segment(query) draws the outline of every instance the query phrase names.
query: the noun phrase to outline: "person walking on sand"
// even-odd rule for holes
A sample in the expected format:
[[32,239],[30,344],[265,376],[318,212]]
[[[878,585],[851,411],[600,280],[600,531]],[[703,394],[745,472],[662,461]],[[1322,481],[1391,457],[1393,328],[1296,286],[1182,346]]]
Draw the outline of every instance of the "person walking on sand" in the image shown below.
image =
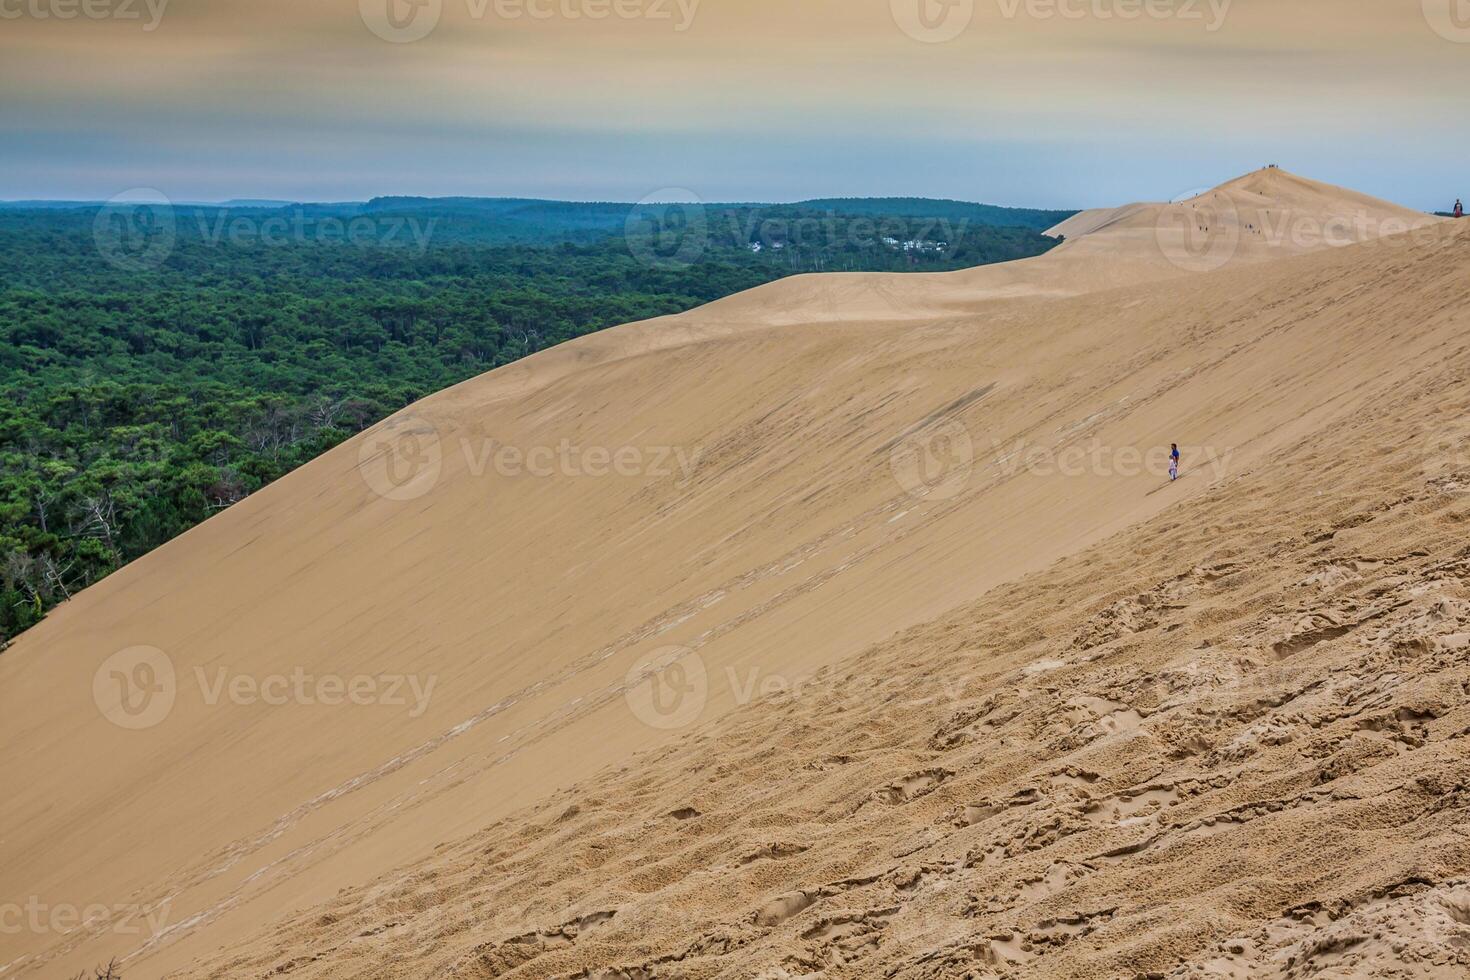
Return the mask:
[[1464,215],[1464,211],[1462,203],[1459,199],[1457,199],[1454,206],[1453,215],[1456,218],[1462,218]]
[[1179,471],[1180,452],[1176,442],[1171,445],[1169,472],[1171,482],[1177,480]]

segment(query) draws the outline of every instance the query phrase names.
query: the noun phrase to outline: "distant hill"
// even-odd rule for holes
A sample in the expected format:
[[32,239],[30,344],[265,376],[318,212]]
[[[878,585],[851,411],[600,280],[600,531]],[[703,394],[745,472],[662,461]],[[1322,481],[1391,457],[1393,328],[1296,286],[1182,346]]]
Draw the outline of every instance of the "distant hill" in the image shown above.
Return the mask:
[[[431,225],[438,240],[517,245],[592,244],[623,233],[636,211],[638,221],[661,220],[674,205],[621,202],[581,202],[517,198],[383,196],[365,202],[295,203],[275,200],[239,199],[217,203],[176,202],[182,225],[206,227],[219,220],[221,212],[260,217],[282,211],[311,220],[368,218],[401,220],[409,216]],[[756,228],[767,222],[796,222],[831,216],[875,220],[912,219],[942,223],[949,238],[963,234],[965,228],[1015,228],[1041,232],[1077,212],[1003,207],[955,200],[897,197],[893,198],[830,198],[791,203],[708,203],[703,206],[713,228]],[[54,211],[98,208],[104,201],[0,201],[0,211]]]
[[602,202],[577,202],[508,198],[463,198],[384,197],[372,199],[359,212],[366,215],[410,214],[437,219],[436,232],[443,235],[487,241],[533,244],[560,241],[587,242],[621,233],[635,204]]
[[891,215],[913,217],[936,217],[953,221],[962,220],[999,227],[1025,227],[1043,230],[1075,214],[1076,210],[1050,210],[1006,207],[944,199],[911,198],[843,198],[821,199],[802,202],[803,207],[852,215]]
[[410,211],[421,213],[429,211],[468,212],[487,214],[505,214],[535,212],[558,213],[579,213],[609,215],[625,215],[633,205],[625,202],[577,202],[542,199],[451,197],[387,196],[370,199],[363,207],[363,212]]
[[[0,200],[0,210],[61,210],[99,207],[109,202],[101,200],[24,200],[8,201]],[[296,202],[284,200],[249,199],[232,199],[220,202],[175,201],[174,205],[180,207],[244,209],[265,209],[272,210],[296,206]],[[360,208],[356,201],[343,204],[333,204],[320,206],[344,209]]]
[[13,210],[52,210],[71,209],[100,206],[103,201],[21,200],[14,201],[0,201],[0,209]]
[[292,206],[297,202],[285,200],[243,199],[232,199],[223,202],[219,202],[217,206],[224,208],[270,208],[275,209]]
[[[1047,228],[1073,215],[1077,211],[1014,208],[945,199],[895,197],[891,198],[827,198],[788,203],[748,202],[711,202],[704,205],[708,211],[751,210],[826,212],[854,216],[885,216],[939,218],[955,221],[963,220],[996,227]],[[591,228],[624,221],[634,204],[626,202],[579,202],[510,198],[467,198],[381,197],[370,200],[363,209],[366,213],[397,211],[486,214],[533,222],[556,221],[569,222]]]
[[[439,234],[483,240],[542,244],[554,240],[588,241],[623,231],[633,210],[653,215],[679,205],[618,202],[576,202],[512,198],[435,198],[396,196],[373,198],[356,213],[371,215],[410,214],[439,218]],[[1011,208],[952,200],[917,198],[829,198],[791,203],[709,202],[702,207],[720,225],[745,226],[769,219],[785,220],[830,215],[858,218],[930,219],[957,225],[1044,230],[1072,216],[1076,211]]]

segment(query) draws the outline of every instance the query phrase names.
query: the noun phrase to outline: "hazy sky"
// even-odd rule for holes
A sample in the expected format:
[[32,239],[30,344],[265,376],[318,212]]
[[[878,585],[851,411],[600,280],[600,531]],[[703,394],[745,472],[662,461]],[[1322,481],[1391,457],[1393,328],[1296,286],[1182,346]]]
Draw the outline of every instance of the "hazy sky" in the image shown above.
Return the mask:
[[684,187],[706,200],[789,200],[820,196],[918,195],[1030,206],[1078,207],[1174,197],[1269,163],[1423,208],[1443,208],[1470,191],[1470,0],[0,0],[0,198],[103,198],[144,186],[179,200],[249,197],[347,201],[383,194],[529,196],[630,201]]

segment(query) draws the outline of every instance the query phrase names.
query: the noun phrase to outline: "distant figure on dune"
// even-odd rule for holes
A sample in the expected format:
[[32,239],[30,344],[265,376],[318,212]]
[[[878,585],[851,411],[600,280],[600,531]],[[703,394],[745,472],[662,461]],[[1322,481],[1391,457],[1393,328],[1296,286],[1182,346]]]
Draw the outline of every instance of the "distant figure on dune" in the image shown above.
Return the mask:
[[1462,218],[1464,215],[1464,211],[1462,203],[1458,198],[1454,204],[1453,215],[1456,218]]
[[1179,471],[1180,453],[1177,443],[1172,443],[1171,448],[1169,474],[1171,481],[1177,480]]

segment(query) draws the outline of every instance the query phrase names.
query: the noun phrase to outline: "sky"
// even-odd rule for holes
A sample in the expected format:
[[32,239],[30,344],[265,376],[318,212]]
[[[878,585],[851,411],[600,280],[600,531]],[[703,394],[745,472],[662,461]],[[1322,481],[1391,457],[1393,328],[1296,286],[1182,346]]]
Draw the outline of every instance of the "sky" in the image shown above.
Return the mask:
[[625,201],[692,194],[705,201],[785,201],[834,196],[926,196],[1017,206],[1075,208],[1174,198],[1268,164],[1417,207],[1441,210],[1470,193],[1470,0],[0,0],[0,199],[105,199],[146,187],[177,201],[253,198],[344,202],[391,194],[541,197]]

